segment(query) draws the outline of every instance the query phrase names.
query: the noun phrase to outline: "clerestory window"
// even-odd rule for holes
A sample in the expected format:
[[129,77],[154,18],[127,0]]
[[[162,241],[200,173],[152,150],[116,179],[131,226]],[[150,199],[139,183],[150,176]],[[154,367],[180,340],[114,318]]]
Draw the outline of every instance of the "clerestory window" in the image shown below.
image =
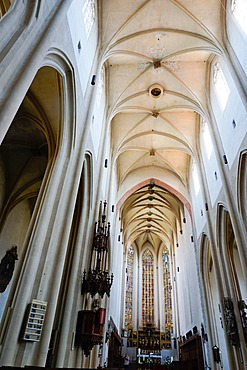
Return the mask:
[[202,130],[203,138],[207,155],[207,158],[210,159],[213,149],[213,145],[210,133],[209,131],[207,122],[204,119],[202,122]]
[[234,16],[237,22],[237,23],[245,35],[247,35],[247,1],[245,0],[232,0],[231,5],[231,9]]
[[213,80],[215,88],[217,98],[220,104],[221,109],[224,110],[226,106],[229,97],[230,91],[230,90],[222,70],[220,65],[218,62],[214,65],[213,72]]
[[93,24],[94,23],[96,14],[95,9],[95,0],[86,0],[82,10],[83,18],[86,32],[87,38],[89,37]]
[[101,100],[103,90],[104,86],[104,67],[102,67],[100,72],[99,81],[97,87],[96,97],[97,107],[99,108]]

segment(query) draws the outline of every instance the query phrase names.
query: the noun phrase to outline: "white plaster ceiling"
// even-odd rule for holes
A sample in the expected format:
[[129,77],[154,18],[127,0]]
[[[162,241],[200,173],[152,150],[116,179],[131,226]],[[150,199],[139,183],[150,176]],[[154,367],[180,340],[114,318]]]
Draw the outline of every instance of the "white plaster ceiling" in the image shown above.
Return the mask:
[[[161,241],[169,247],[173,239],[172,234],[176,232],[177,222],[182,222],[177,207],[181,208],[181,196],[190,203],[189,172],[192,160],[196,157],[200,117],[207,114],[207,82],[209,71],[209,63],[214,54],[222,54],[221,43],[221,2],[214,0],[202,0],[198,1],[186,0],[181,1],[169,0],[105,0],[100,2],[102,19],[102,57],[106,66],[108,79],[107,86],[112,145],[112,158],[117,172],[118,192],[124,229],[124,241],[126,245],[136,242],[143,246],[146,240],[158,246]],[[156,215],[150,213],[147,202],[150,194],[150,187],[147,182],[154,178],[155,184],[154,190],[157,195]],[[161,89],[160,97],[155,97],[149,92],[153,85]],[[181,195],[179,200],[174,194]],[[158,180],[160,186],[156,186]]]

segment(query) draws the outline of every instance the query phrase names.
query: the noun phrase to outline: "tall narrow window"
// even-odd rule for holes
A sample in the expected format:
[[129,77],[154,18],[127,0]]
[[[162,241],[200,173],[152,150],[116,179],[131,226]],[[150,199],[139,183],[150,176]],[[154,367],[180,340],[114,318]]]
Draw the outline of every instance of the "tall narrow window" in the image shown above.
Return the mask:
[[247,4],[246,0],[232,0],[231,6],[232,12],[238,24],[245,34],[247,35]]
[[172,305],[171,288],[172,290],[171,281],[170,264],[170,260],[169,253],[167,249],[163,249],[162,256],[163,272],[164,294],[164,305],[165,327],[165,339],[163,344],[167,350],[168,349],[171,348],[171,336],[173,328],[172,321]]
[[205,145],[206,152],[207,154],[207,158],[210,159],[213,149],[213,145],[207,123],[204,119],[202,122],[202,129],[203,137]]
[[95,0],[86,0],[82,10],[84,23],[87,37],[88,38],[94,22],[95,20]]
[[132,324],[132,309],[133,289],[133,276],[134,256],[134,250],[132,246],[130,246],[128,250],[127,257],[127,267],[126,286],[126,290],[125,311],[125,326],[128,326]]
[[145,326],[150,323],[154,324],[154,265],[153,256],[150,250],[148,248],[144,253],[142,259],[142,322],[143,326]]
[[97,88],[96,97],[97,105],[99,108],[100,104],[100,103],[102,95],[104,84],[104,67],[102,67],[100,73],[99,80]]
[[197,167],[195,162],[193,162],[192,169],[192,176],[194,185],[195,195],[197,196],[199,192],[200,188],[199,176],[198,175]]
[[218,62],[214,65],[213,74],[213,80],[215,87],[217,98],[219,102],[222,109],[223,110],[225,109],[228,99],[230,92],[230,90],[222,70]]

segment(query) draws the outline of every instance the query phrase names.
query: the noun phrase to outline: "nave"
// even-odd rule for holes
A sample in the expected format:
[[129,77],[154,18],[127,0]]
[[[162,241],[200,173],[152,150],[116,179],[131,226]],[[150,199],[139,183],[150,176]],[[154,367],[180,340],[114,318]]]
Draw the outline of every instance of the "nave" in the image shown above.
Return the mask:
[[129,370],[202,370],[245,370],[247,366],[247,251],[246,247],[247,191],[247,115],[246,0],[124,0],[0,0],[0,315],[0,368],[42,368],[123,369],[125,353],[129,358]]

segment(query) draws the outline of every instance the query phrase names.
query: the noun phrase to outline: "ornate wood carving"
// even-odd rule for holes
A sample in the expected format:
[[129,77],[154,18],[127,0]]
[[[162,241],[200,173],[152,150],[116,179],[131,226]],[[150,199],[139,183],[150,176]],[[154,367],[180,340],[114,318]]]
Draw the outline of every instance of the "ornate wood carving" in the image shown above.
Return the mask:
[[18,260],[17,250],[17,246],[13,246],[10,250],[7,251],[5,255],[2,259],[0,265],[0,293],[3,293],[6,289],[13,275],[15,265],[15,261]]
[[77,347],[81,347],[84,352],[85,356],[89,356],[90,352],[95,345],[102,343],[103,335],[103,331],[105,320],[105,316],[106,310],[103,308],[101,308],[96,311],[92,310],[83,310],[78,312],[75,343]]
[[235,316],[233,304],[232,300],[228,297],[224,297],[223,300],[223,306],[225,322],[226,330],[227,335],[233,346],[235,346],[239,344],[239,338],[238,333]]
[[245,340],[247,343],[247,305],[244,300],[242,300],[238,302],[241,318],[242,324]]

